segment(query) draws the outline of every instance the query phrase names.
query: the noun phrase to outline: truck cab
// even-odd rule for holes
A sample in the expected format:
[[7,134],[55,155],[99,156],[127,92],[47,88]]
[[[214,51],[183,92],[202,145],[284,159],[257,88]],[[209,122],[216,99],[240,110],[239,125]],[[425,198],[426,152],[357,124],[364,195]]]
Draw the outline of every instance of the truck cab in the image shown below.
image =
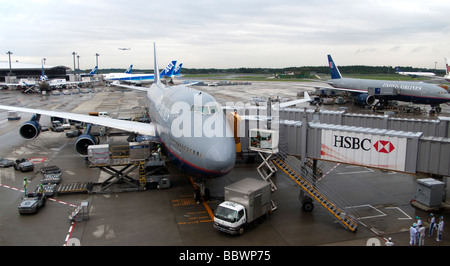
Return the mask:
[[241,205],[230,201],[225,201],[219,205],[215,212],[214,219],[214,227],[219,230],[231,234],[238,234],[242,235],[244,231],[243,227],[246,225],[246,212],[245,207]]

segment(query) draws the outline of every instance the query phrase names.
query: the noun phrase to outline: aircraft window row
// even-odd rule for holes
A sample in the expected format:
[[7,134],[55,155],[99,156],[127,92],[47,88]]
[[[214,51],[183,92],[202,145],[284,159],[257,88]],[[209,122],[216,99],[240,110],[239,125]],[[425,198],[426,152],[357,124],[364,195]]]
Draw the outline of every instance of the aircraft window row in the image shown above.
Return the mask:
[[191,153],[196,156],[202,158],[203,158],[203,154],[198,151],[197,151],[186,146],[181,144],[181,143],[178,142],[173,139],[171,139],[171,142],[176,146],[181,149],[182,149],[187,152]]
[[203,115],[210,115],[215,114],[218,110],[216,106],[200,105],[192,105],[191,107],[191,111],[198,112],[202,114]]

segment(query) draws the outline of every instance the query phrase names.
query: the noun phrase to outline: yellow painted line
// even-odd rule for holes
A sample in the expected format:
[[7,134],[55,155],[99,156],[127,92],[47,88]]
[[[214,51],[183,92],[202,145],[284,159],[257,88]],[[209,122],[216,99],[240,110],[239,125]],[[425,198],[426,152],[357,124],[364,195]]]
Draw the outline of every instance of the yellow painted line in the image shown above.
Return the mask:
[[[208,202],[205,202],[202,198],[202,201],[203,205],[211,218],[212,222],[214,219],[214,215],[211,209],[207,203]],[[194,188],[195,189],[197,189],[197,186],[194,181],[192,177],[190,175],[189,177],[190,181]]]

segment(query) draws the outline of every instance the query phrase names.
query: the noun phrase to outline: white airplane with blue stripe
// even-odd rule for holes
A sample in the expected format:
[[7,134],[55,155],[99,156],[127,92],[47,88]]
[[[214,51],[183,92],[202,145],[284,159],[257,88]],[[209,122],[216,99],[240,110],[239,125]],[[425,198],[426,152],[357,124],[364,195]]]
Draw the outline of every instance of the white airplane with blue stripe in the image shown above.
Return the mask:
[[[146,84],[153,83],[155,79],[153,74],[133,74],[131,73],[133,65],[132,65],[123,73],[112,73],[103,75],[103,80],[128,84]],[[172,77],[176,63],[178,61],[173,61],[167,65],[164,70],[162,70],[160,74],[160,78]]]

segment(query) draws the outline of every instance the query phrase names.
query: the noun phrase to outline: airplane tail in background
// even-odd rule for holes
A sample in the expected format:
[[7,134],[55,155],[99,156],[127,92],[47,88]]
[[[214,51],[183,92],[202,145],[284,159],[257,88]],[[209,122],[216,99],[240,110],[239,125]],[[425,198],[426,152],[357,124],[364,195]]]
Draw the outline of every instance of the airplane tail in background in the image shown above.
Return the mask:
[[329,63],[331,78],[334,79],[338,79],[342,78],[342,76],[338,68],[334,63],[333,59],[332,59],[331,55],[328,55],[328,59]]
[[156,50],[156,45],[154,42],[154,83],[159,85],[161,84],[160,75],[156,74],[159,73],[159,69],[158,64]]
[[160,77],[162,77],[166,76],[171,77],[173,75],[175,66],[177,62],[178,61],[173,61],[166,66],[164,70],[160,73]]
[[177,76],[180,75],[181,70],[182,66],[182,63],[180,63],[175,69],[173,75]]
[[131,74],[133,65],[130,65],[126,71],[123,73],[127,74]]
[[95,75],[97,73],[97,69],[98,69],[96,65],[89,73],[88,75]]
[[445,59],[446,65],[446,75],[449,75],[450,73],[450,59],[446,57]]

